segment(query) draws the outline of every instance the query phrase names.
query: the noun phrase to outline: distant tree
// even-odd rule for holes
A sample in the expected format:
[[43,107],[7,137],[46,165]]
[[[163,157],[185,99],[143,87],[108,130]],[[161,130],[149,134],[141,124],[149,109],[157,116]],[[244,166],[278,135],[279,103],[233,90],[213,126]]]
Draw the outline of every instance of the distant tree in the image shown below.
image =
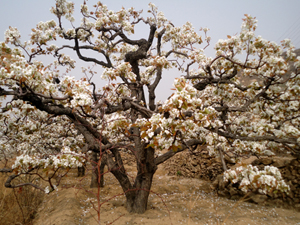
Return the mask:
[[[0,143],[2,156],[19,153],[13,168],[17,175],[42,168],[51,168],[56,171],[63,167],[81,166],[86,159],[83,153],[92,152],[94,163],[100,158],[119,182],[126,196],[126,207],[129,212],[143,213],[147,208],[147,203],[153,177],[158,165],[185,149],[193,150],[198,144],[205,144],[211,154],[258,155],[268,151],[287,151],[299,156],[300,148],[300,133],[299,129],[300,115],[300,81],[299,77],[300,58],[293,53],[294,47],[289,39],[283,40],[280,46],[254,34],[257,21],[249,15],[245,15],[240,33],[225,40],[219,40],[215,46],[216,57],[206,57],[204,50],[210,41],[207,28],[203,28],[204,37],[200,36],[189,22],[180,27],[174,26],[153,4],[149,4],[148,17],[143,17],[142,11],[137,11],[133,8],[120,10],[116,12],[108,10],[106,6],[99,2],[90,10],[85,2],[81,6],[80,11],[82,15],[81,23],[77,25],[73,17],[74,3],[63,0],[57,0],[51,11],[56,17],[56,21],[39,22],[33,30],[28,41],[22,42],[18,29],[11,27],[5,32],[5,42],[0,43],[1,66],[0,71],[0,95],[3,100],[12,95],[14,99],[4,104],[0,115],[1,131]],[[157,88],[165,89],[159,86],[164,71],[178,68],[178,75],[174,82],[174,92],[165,102],[157,102],[156,98]],[[126,173],[120,151],[131,150],[136,157],[137,175],[133,184]],[[64,53],[74,51],[80,61],[90,63],[91,67],[83,68],[81,78],[68,76],[77,64],[72,58]],[[129,36],[135,32],[137,24],[144,25],[148,30],[144,37],[136,40]],[[36,60],[42,55],[53,55],[57,60],[48,65]],[[100,66],[103,70],[101,77],[107,83],[102,87],[92,81],[97,75]],[[255,77],[260,79],[247,85],[240,84],[240,75],[248,78]],[[55,185],[51,183],[46,192],[55,189]],[[7,181],[7,187],[18,187],[11,183]],[[291,75],[285,76],[289,69]],[[64,28],[68,22],[70,28]]]

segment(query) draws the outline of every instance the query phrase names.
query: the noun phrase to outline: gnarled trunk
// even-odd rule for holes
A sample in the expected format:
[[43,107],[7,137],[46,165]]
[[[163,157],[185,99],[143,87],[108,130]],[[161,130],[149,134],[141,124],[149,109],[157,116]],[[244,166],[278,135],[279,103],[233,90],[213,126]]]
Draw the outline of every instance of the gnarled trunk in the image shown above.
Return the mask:
[[134,213],[138,213],[140,214],[144,213],[147,209],[148,198],[150,193],[154,172],[152,173],[148,172],[148,173],[143,174],[136,178],[137,181],[140,187],[136,187],[135,190],[131,191],[133,192],[129,199],[126,195],[127,205],[127,211]]
[[138,171],[133,188],[132,195],[131,195],[127,197],[126,195],[127,205],[127,209],[129,212],[138,213],[144,213],[147,209],[148,198],[149,196],[152,184],[153,176],[157,169],[157,167],[154,161],[154,149],[152,148],[148,148],[144,149],[142,145],[141,148],[137,155],[137,165]]
[[92,155],[91,162],[92,160],[92,165],[93,169],[91,178],[91,182],[90,187],[93,188],[104,187],[104,168],[106,164],[106,159],[102,154],[101,159],[100,165],[97,164],[99,164],[98,159],[99,161],[98,155],[99,154],[94,152]]
[[136,155],[137,159],[137,164],[138,172],[134,184],[132,184],[126,173],[120,153],[119,149],[115,148],[111,149],[112,155],[107,154],[105,157],[107,157],[107,163],[108,169],[115,177],[119,182],[121,186],[126,197],[126,208],[128,212],[135,213],[144,213],[147,208],[148,198],[150,193],[153,177],[157,167],[154,161],[154,149],[150,148],[144,148],[144,145],[139,145],[135,150],[137,151]]

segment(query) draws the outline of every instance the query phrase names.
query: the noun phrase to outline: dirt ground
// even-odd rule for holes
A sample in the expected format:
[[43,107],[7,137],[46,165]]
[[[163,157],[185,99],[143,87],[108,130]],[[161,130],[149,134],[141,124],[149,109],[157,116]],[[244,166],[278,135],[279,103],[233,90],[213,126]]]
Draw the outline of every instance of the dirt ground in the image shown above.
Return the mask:
[[[209,190],[209,182],[196,179],[165,175],[164,165],[160,165],[154,177],[152,191],[149,198],[148,209],[144,214],[131,214],[127,212],[124,206],[125,198],[117,181],[112,175],[108,174],[105,177],[105,187],[98,190],[89,188],[89,175],[85,178],[78,178],[76,170],[71,171],[68,176],[64,181],[64,185],[60,186],[58,190],[51,193],[45,197],[44,202],[39,209],[33,224],[38,225],[56,225],[85,224],[89,225],[100,224],[132,225],[137,224],[146,225],[161,224],[159,225],[200,224],[238,224],[242,225],[255,224],[278,224],[282,225],[287,224],[300,224],[300,212],[280,208],[268,207],[245,202],[239,202],[221,198],[213,194]],[[96,197],[98,191],[99,191],[100,215],[99,213],[100,223],[98,223],[98,216],[95,209],[99,209]],[[128,173],[134,177],[134,167],[132,165],[127,168]],[[75,185],[75,188],[69,188]]]

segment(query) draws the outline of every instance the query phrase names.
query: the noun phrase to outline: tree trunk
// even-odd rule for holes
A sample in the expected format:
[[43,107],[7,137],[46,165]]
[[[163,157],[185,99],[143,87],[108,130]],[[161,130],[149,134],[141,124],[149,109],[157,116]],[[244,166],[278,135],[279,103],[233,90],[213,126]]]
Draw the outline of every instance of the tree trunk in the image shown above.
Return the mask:
[[[93,169],[92,174],[90,187],[93,188],[104,187],[104,168],[106,164],[106,158],[103,154],[101,157],[101,162],[100,162],[99,161],[98,154],[94,152],[92,155],[91,162]],[[100,164],[100,166],[99,167],[99,162]]]
[[224,158],[223,151],[221,147],[220,146],[216,149],[218,149],[220,155],[220,159],[222,164],[223,170],[226,171],[227,170],[227,166],[225,161]]
[[128,204],[127,205],[127,210],[130,212],[142,214],[143,213],[147,210],[148,197],[149,197],[150,192],[152,184],[153,176],[156,171],[157,167],[155,163],[154,162],[154,149],[152,148],[146,148],[139,152],[137,162],[138,172],[133,188],[134,195],[133,199],[127,199]]
[[91,182],[90,187],[93,188],[97,188],[99,185],[98,179],[99,175],[98,166],[98,155],[95,151],[94,153],[93,151],[91,159],[92,171]]
[[85,165],[86,167],[85,162],[82,167],[78,167],[78,177],[84,177],[85,175],[85,169],[86,171],[85,167]]
[[100,187],[104,187],[104,169],[106,164],[105,160],[101,160],[100,169],[99,173],[100,171],[100,183],[99,181]]
[[136,178],[139,187],[136,187],[133,191],[133,198],[129,199],[127,197],[127,211],[131,212],[132,213],[137,213],[141,214],[145,212],[147,209],[148,199],[150,192],[154,173],[145,173]]

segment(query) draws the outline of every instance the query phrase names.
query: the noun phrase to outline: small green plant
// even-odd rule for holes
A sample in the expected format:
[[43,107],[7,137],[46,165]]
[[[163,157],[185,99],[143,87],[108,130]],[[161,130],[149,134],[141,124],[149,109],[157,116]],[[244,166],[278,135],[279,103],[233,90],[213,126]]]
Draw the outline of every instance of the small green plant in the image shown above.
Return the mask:
[[182,176],[182,175],[181,171],[177,171],[177,176]]

